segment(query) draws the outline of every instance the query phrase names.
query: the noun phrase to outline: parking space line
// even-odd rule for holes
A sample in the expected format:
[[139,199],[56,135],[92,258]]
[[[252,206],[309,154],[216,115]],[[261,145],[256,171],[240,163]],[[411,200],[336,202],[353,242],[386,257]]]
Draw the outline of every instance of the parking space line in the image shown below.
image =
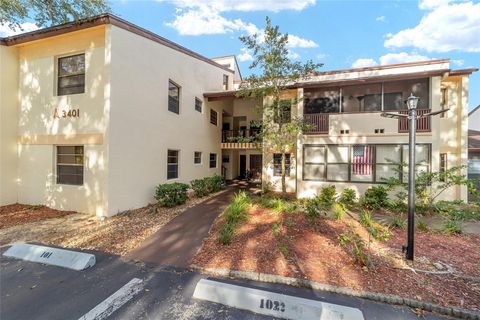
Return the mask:
[[138,293],[142,290],[144,285],[142,280],[134,277],[131,281],[126,284],[87,313],[78,320],[98,320],[105,319],[131,299]]

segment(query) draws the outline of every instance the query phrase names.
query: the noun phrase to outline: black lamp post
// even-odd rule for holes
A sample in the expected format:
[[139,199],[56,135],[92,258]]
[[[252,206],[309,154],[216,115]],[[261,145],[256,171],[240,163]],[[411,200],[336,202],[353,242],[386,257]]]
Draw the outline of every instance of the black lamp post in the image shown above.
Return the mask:
[[412,94],[406,101],[408,111],[408,115],[395,113],[388,113],[384,112],[380,115],[383,117],[396,118],[407,118],[409,122],[409,152],[408,175],[408,223],[407,246],[403,246],[402,251],[406,251],[406,258],[409,260],[414,260],[414,233],[415,201],[415,158],[416,140],[415,142],[416,134],[416,121],[418,119],[438,114],[448,111],[448,109],[444,109],[439,111],[426,113],[417,118],[417,107],[419,98]]

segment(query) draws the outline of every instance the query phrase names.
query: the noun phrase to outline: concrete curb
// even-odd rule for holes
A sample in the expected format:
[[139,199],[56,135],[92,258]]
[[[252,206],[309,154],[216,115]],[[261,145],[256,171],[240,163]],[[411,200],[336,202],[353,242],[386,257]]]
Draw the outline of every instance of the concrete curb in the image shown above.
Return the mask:
[[213,268],[207,268],[196,265],[191,265],[190,269],[197,272],[208,274],[216,276],[237,278],[262,282],[290,285],[300,287],[310,288],[310,289],[330,292],[360,298],[391,304],[407,306],[413,308],[419,308],[426,311],[467,320],[480,320],[480,312],[477,312],[465,309],[453,307],[446,307],[431,303],[418,300],[405,298],[394,295],[354,290],[349,288],[330,285],[307,280],[268,274],[252,272],[239,271],[227,269]]

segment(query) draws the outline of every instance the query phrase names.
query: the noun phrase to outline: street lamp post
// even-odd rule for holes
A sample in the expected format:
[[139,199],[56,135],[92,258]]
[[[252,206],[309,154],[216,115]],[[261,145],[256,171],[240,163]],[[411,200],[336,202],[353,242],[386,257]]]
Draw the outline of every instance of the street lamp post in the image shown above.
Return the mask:
[[439,111],[427,113],[417,117],[417,107],[419,98],[412,94],[406,101],[408,111],[408,115],[396,113],[390,113],[384,112],[380,115],[383,117],[396,118],[407,118],[409,122],[409,142],[408,185],[408,215],[407,246],[403,246],[402,251],[406,251],[406,258],[409,260],[414,260],[414,234],[415,202],[415,160],[416,138],[416,123],[418,119],[435,115],[448,111],[450,109],[444,109]]

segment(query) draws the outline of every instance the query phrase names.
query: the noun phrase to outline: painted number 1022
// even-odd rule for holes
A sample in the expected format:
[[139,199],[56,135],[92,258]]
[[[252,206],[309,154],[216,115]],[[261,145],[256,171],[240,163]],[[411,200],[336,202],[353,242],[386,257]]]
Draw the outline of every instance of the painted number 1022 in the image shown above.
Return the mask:
[[260,308],[264,308],[270,310],[282,312],[285,312],[285,303],[273,300],[267,299],[261,299],[260,302]]

